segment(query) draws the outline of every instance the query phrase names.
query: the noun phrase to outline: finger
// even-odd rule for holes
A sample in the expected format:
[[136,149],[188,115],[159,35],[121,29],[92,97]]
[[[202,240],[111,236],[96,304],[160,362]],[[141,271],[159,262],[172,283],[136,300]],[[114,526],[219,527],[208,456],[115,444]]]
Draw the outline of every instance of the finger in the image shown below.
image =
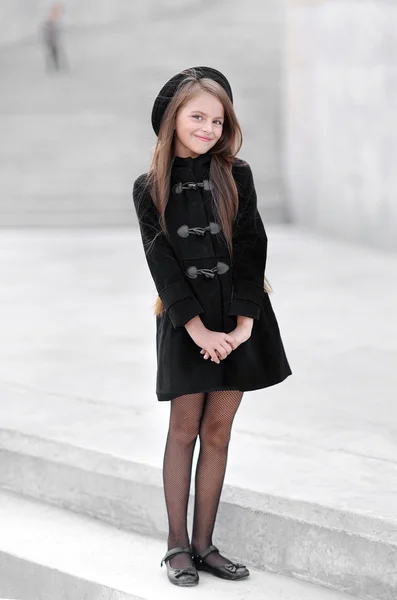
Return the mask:
[[226,349],[220,344],[219,344],[216,349],[217,352],[222,361],[223,360],[228,356],[228,353]]
[[233,350],[233,348],[227,341],[223,340],[220,344],[221,350],[223,347],[224,352],[223,359],[227,358],[227,357]]
[[238,346],[238,342],[235,336],[229,335],[227,335],[225,339],[227,339],[225,340],[231,344],[233,349],[236,349]]
[[225,338],[225,339],[233,348],[234,349],[237,344],[237,341],[236,336],[227,334]]
[[219,359],[215,349],[211,349],[213,350],[207,351],[210,353],[211,357],[211,361],[212,361],[218,364],[220,363],[220,359]]
[[225,340],[224,339],[221,344],[225,349],[228,355],[229,354],[233,351],[233,349],[232,345]]

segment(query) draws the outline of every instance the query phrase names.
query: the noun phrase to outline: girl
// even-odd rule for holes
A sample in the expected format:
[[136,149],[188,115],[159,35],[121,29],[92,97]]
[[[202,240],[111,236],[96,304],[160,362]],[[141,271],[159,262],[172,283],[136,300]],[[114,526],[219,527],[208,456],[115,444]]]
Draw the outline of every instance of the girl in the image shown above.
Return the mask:
[[[233,106],[233,97],[229,83],[222,73],[210,67],[194,67],[178,73],[166,83],[155,100],[152,112],[152,125],[158,137],[149,171],[135,180],[133,194],[146,259],[158,293],[154,310],[156,317],[157,384],[156,391],[158,401],[170,401],[170,421],[163,466],[163,480],[169,527],[168,549],[160,564],[166,563],[168,577],[173,584],[185,586],[198,584],[198,570],[204,570],[218,577],[236,580],[249,576],[248,568],[223,557],[211,540],[224,479],[232,424],[245,391],[264,388],[281,382],[292,373],[284,349],[277,322],[267,293],[272,290],[265,277],[267,238],[259,212],[252,172],[249,164],[236,156],[242,145],[242,134]],[[194,449],[198,435],[200,439],[200,451],[196,468],[194,518],[191,542],[187,531],[187,512]]]

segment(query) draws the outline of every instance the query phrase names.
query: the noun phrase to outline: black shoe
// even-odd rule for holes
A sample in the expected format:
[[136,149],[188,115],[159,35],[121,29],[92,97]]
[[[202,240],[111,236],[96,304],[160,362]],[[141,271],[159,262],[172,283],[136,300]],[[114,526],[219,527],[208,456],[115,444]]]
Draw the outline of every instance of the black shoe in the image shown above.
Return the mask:
[[[173,568],[166,562],[167,574],[170,581],[174,584],[180,586],[190,586],[197,585],[199,581],[199,576],[194,565],[187,568]],[[188,553],[192,557],[192,551],[190,547],[176,547],[167,551],[167,552],[161,561],[161,567],[164,561],[167,561],[173,556],[182,553]]]
[[214,566],[204,561],[205,557],[212,552],[219,552],[218,547],[211,545],[202,552],[197,552],[193,550],[193,559],[197,569],[208,572],[220,578],[231,580],[236,580],[248,577],[250,573],[246,566],[239,563],[235,563],[231,562],[222,566]]

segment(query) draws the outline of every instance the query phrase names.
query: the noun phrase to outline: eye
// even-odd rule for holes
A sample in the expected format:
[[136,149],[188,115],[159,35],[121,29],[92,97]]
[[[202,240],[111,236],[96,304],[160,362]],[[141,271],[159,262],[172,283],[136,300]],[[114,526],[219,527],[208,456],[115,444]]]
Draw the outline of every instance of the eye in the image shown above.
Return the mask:
[[[202,118],[202,116],[200,115],[192,115],[192,118]],[[221,122],[223,121],[218,120],[214,121],[219,124],[221,127],[223,123]]]

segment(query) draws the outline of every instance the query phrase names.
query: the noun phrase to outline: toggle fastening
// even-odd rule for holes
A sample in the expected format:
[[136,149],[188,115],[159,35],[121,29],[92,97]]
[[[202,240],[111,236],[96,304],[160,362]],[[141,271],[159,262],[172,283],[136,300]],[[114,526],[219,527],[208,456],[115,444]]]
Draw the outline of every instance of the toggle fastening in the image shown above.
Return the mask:
[[186,273],[189,278],[196,279],[198,274],[202,274],[205,278],[209,278],[213,279],[215,277],[215,273],[218,272],[220,275],[225,273],[229,270],[229,266],[225,263],[218,261],[216,266],[211,269],[197,269],[197,267],[193,265],[187,268]]
[[208,180],[206,179],[202,181],[204,182],[188,182],[184,183],[178,182],[178,183],[174,185],[172,189],[175,194],[181,194],[183,189],[184,190],[195,190],[201,187],[205,190],[209,190],[213,188],[213,187],[212,183]]
[[186,224],[183,225],[178,228],[177,233],[180,237],[187,238],[191,234],[199,235],[204,236],[206,231],[210,231],[211,234],[218,234],[221,228],[220,225],[214,222],[210,222],[208,226],[203,228],[204,227],[193,227],[189,228]]

